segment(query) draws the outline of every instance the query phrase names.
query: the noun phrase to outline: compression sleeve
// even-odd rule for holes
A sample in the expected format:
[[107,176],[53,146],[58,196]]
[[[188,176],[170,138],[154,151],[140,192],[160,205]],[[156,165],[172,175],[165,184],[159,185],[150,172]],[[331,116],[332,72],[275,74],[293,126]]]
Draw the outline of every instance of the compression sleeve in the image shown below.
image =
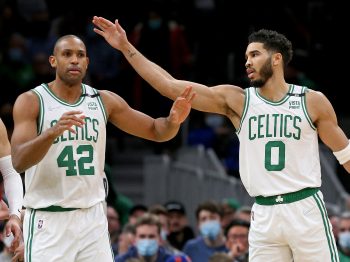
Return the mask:
[[11,156],[10,155],[0,158],[0,171],[2,174],[4,182],[5,193],[8,201],[10,215],[17,215],[21,220],[21,214],[20,212],[22,208],[23,200],[23,189],[22,180],[20,176],[14,169],[12,163]]

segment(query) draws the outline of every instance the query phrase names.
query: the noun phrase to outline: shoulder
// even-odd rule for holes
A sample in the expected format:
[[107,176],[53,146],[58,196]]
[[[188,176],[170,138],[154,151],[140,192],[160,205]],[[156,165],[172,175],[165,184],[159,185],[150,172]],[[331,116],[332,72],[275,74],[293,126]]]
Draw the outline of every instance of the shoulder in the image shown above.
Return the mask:
[[121,255],[118,255],[115,260],[117,262],[123,262],[130,258],[136,258],[137,256],[136,247],[132,246],[133,247],[129,248],[127,252]]
[[320,118],[329,116],[334,114],[334,110],[333,107],[328,99],[322,92],[313,90],[311,89],[307,89],[305,96],[306,104],[308,112],[314,122],[318,120]]
[[190,249],[194,247],[194,246],[201,245],[199,244],[204,243],[204,239],[200,236],[198,237],[197,237],[193,239],[188,240],[185,245],[184,247],[184,251],[186,249]]
[[107,111],[108,116],[109,115],[113,112],[119,112],[128,107],[128,105],[126,101],[121,97],[115,93],[107,90],[97,90],[101,97],[101,99]]
[[37,108],[39,104],[39,95],[35,92],[33,90],[29,90],[29,91],[23,93],[18,96],[15,102],[14,108],[19,107],[23,108],[24,107],[30,110],[34,108]]

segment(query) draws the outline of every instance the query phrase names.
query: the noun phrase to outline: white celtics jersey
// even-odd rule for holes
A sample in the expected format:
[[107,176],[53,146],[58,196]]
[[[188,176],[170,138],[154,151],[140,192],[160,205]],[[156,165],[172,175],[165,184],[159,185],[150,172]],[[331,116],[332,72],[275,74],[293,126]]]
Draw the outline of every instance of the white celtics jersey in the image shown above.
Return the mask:
[[239,159],[241,179],[247,190],[251,196],[270,196],[293,192],[309,187],[321,187],[321,177],[317,131],[310,118],[307,112],[305,97],[305,87],[290,85],[289,93],[279,102],[272,102],[260,96],[257,89],[252,87],[245,90],[246,94],[244,110],[242,116],[240,127],[237,131],[240,142],[240,152]]
[[96,90],[91,87],[86,85],[82,85],[82,95],[76,103],[70,104],[60,99],[54,95],[47,85],[43,84],[32,90],[38,97],[40,107],[38,119],[38,133],[41,134],[57,123],[64,112],[75,110],[81,110],[85,116],[85,124],[82,128],[75,127],[76,134],[66,131],[56,139],[43,159],[36,165],[25,171],[25,185],[26,191],[24,201],[24,206],[36,209],[54,206],[59,206],[65,208],[88,208],[105,199],[105,193],[103,184],[105,157],[106,129],[106,113],[101,98]]

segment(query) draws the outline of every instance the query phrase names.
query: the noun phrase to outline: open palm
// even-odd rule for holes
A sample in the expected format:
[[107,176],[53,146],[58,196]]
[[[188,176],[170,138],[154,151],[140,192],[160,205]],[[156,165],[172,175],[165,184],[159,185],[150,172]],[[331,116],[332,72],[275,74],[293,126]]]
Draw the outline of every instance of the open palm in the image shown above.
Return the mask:
[[117,19],[114,23],[102,17],[100,17],[94,16],[92,22],[98,28],[94,28],[94,32],[95,32],[105,38],[106,41],[113,47],[119,50],[120,50],[122,44],[127,42],[127,37],[125,31],[119,24]]

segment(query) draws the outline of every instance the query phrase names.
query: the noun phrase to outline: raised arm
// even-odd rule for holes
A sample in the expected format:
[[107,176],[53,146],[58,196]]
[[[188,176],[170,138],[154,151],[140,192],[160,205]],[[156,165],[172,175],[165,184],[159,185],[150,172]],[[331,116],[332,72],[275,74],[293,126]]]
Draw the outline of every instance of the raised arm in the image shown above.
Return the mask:
[[[234,100],[244,101],[243,91],[241,88],[230,85],[222,85],[209,88],[204,85],[192,82],[175,79],[167,72],[159,66],[149,60],[140,53],[128,40],[125,32],[118,22],[118,19],[114,23],[104,18],[95,16],[92,21],[96,27],[94,31],[103,37],[113,47],[121,51],[128,61],[142,78],[146,81],[154,88],[164,96],[174,100],[183,92],[186,87],[192,86],[197,98],[193,102],[192,107],[201,111],[216,113],[227,115],[228,110],[232,110],[236,113],[238,113],[240,104],[236,109],[235,105],[239,105],[239,103]],[[230,106],[227,100],[228,96],[227,89],[229,89],[233,96],[229,96],[232,103]]]
[[318,133],[322,141],[337,155],[337,152],[342,152],[345,148],[345,154],[348,154],[349,160],[344,163],[341,162],[346,170],[350,173],[350,148],[349,141],[342,129],[338,125],[337,118],[334,110],[331,104],[327,98],[320,92],[311,91],[307,94],[306,98],[308,110],[315,125],[317,127]]
[[187,118],[191,109],[191,104],[195,95],[192,91],[190,87],[187,87],[184,91],[174,102],[168,117],[163,117],[155,119],[143,113],[133,109],[119,96],[114,93],[107,91],[101,91],[101,95],[107,110],[108,118],[110,122],[122,130],[130,134],[150,140],[160,142],[169,140],[176,135],[182,122]]
[[65,130],[69,130],[75,134],[75,130],[71,127],[75,125],[81,127],[84,123],[84,116],[82,116],[80,111],[69,111],[62,115],[57,124],[38,135],[37,124],[37,120],[39,113],[39,101],[37,96],[31,91],[29,91],[19,96],[16,101],[13,109],[14,129],[11,141],[12,155],[12,159],[14,167],[18,172],[23,172],[43,159],[55,139],[62,134]]

